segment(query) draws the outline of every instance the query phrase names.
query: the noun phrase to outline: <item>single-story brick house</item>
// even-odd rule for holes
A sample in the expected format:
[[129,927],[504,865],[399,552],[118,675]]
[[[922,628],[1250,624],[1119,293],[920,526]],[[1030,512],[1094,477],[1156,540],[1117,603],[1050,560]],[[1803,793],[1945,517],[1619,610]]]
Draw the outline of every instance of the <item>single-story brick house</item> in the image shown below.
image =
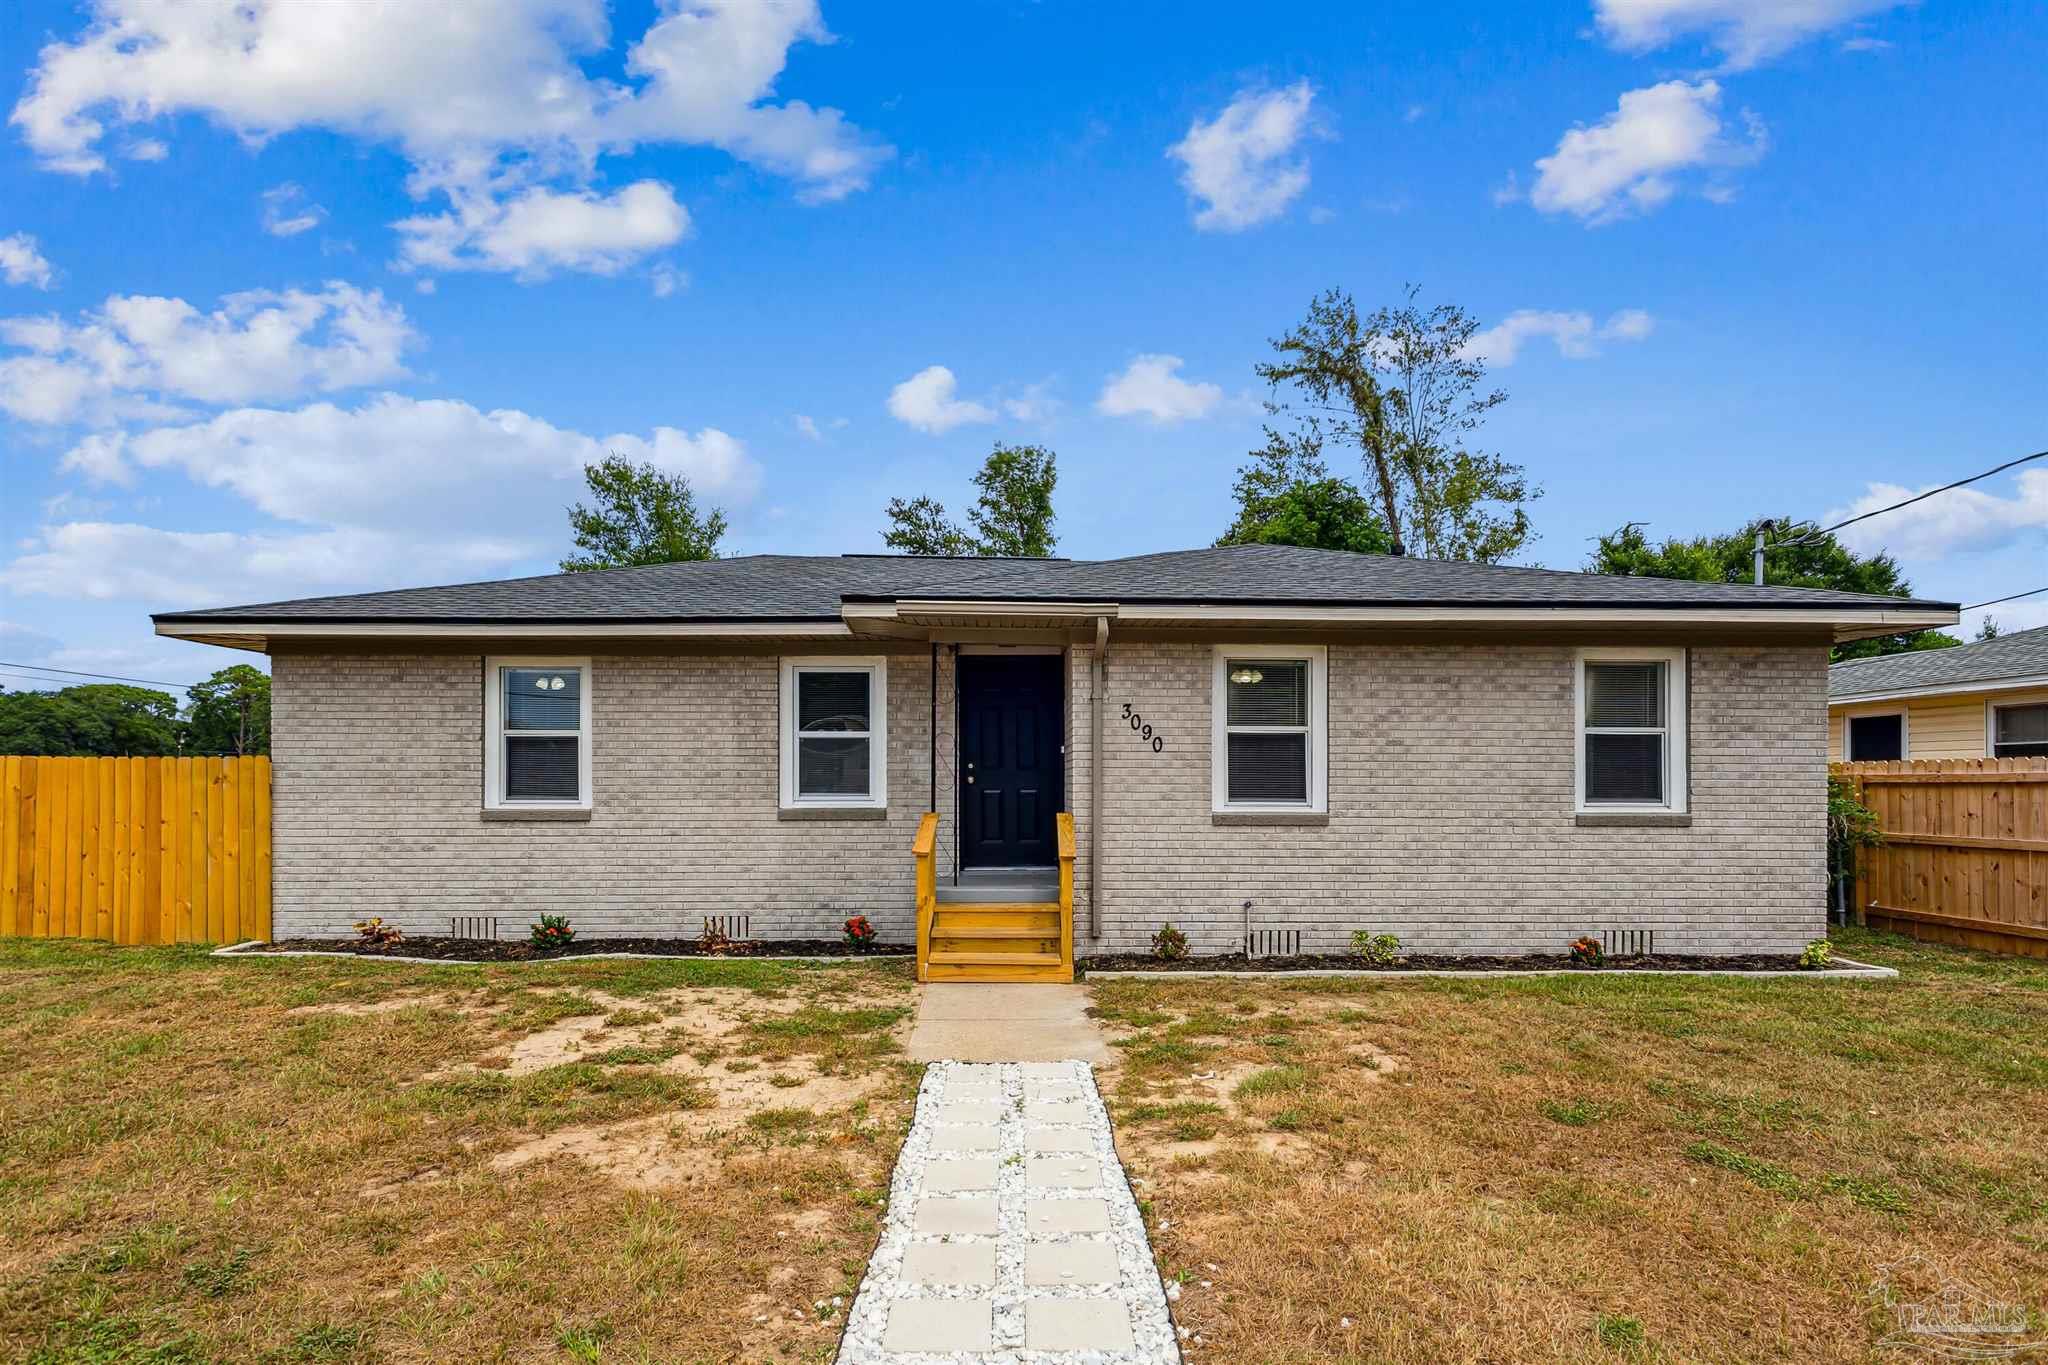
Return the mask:
[[1834,665],[1829,672],[1830,758],[1857,761],[2048,757],[2048,625],[1957,647],[1847,661]]
[[[278,935],[338,935],[373,913],[416,933],[448,933],[451,916],[567,914],[585,935],[697,935],[707,915],[748,914],[755,937],[820,937],[857,912],[896,941],[918,936],[922,896],[911,853],[930,812],[937,902],[1049,905],[1063,843],[1070,851],[1072,942],[1021,945],[1071,955],[1142,947],[1164,921],[1180,925],[1199,952],[1234,949],[1248,928],[1299,930],[1304,951],[1342,950],[1354,928],[1390,932],[1418,952],[1554,952],[1579,933],[1645,928],[1665,952],[1790,951],[1821,933],[1829,643],[1955,622],[1954,604],[1815,590],[1652,580],[1253,545],[1092,561],[771,555],[160,614],[160,634],[268,652],[273,672],[275,925]],[[952,938],[930,923],[932,965]],[[1053,922],[1009,918],[1013,936]]]

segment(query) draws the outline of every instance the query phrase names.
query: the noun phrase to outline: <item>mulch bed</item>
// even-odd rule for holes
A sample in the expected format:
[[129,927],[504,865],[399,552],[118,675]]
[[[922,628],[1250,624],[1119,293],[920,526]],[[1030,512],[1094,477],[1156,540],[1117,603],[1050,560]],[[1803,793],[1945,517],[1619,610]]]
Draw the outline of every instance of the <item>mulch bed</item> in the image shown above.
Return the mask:
[[1564,969],[1594,974],[1649,970],[1668,971],[1783,971],[1799,969],[1797,955],[1750,955],[1720,956],[1658,954],[1608,959],[1604,966],[1592,967],[1577,963],[1566,955],[1466,956],[1404,955],[1391,964],[1375,964],[1356,956],[1344,954],[1278,956],[1251,958],[1241,953],[1162,960],[1147,953],[1098,955],[1078,960],[1078,970],[1171,973],[1197,971],[1269,972],[1316,970],[1370,971],[1394,974],[1424,970],[1519,971]]
[[249,953],[318,952],[369,957],[411,957],[470,962],[547,960],[610,953],[630,953],[651,956],[687,958],[739,958],[773,956],[834,957],[880,957],[909,955],[915,948],[904,944],[878,944],[856,952],[841,939],[814,939],[735,942],[714,953],[706,953],[693,938],[579,938],[565,946],[542,950],[520,941],[495,942],[438,936],[417,936],[393,944],[366,946],[352,940],[287,938],[244,951]]

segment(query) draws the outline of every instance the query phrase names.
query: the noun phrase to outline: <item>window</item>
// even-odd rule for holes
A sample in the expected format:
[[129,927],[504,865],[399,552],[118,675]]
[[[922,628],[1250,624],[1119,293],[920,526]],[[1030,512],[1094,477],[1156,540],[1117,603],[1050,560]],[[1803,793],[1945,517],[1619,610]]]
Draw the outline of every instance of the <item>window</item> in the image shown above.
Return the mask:
[[785,659],[782,670],[782,766],[781,799],[783,807],[882,807],[886,805],[886,665],[880,657]]
[[2000,758],[2031,757],[2048,757],[2048,703],[1993,707],[1993,756]]
[[585,659],[495,658],[486,661],[486,708],[485,806],[494,809],[546,808],[589,809],[591,797],[589,660]]
[[1213,749],[1213,808],[1218,811],[1325,811],[1327,806],[1326,651],[1320,647],[1225,646],[1214,652]]
[[1852,762],[1902,760],[1906,754],[1906,733],[1904,712],[1849,717],[1846,723],[1846,759]]
[[1581,810],[1601,812],[1684,812],[1686,808],[1686,658],[1683,650],[1602,650],[1580,651],[1578,685],[1578,805]]

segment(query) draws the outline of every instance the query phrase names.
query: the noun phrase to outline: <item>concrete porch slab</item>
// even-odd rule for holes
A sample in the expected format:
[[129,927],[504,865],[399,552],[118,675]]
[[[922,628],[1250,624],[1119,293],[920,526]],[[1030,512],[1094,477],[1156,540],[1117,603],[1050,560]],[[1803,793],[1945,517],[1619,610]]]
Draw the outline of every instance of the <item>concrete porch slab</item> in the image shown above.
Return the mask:
[[950,1060],[979,1063],[1081,1061],[1097,1064],[1109,1061],[1108,1045],[1087,1011],[1088,998],[1084,987],[1060,983],[964,983],[934,982],[922,987],[917,1015],[908,1044],[910,1059],[923,1062]]

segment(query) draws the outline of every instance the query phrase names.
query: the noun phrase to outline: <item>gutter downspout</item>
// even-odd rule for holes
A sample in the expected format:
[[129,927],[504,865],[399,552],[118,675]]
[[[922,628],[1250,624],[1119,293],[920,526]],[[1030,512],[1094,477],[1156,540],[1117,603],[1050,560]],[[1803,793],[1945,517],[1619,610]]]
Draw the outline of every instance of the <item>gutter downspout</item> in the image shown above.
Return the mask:
[[1097,616],[1095,623],[1095,643],[1091,658],[1091,736],[1088,905],[1089,930],[1091,938],[1101,938],[1105,878],[1101,857],[1101,833],[1104,820],[1103,794],[1104,782],[1104,706],[1105,658],[1110,626],[1106,616]]
[[935,640],[931,646],[930,671],[930,705],[929,802],[927,810],[937,812],[936,791],[936,762],[938,710],[939,645]]

